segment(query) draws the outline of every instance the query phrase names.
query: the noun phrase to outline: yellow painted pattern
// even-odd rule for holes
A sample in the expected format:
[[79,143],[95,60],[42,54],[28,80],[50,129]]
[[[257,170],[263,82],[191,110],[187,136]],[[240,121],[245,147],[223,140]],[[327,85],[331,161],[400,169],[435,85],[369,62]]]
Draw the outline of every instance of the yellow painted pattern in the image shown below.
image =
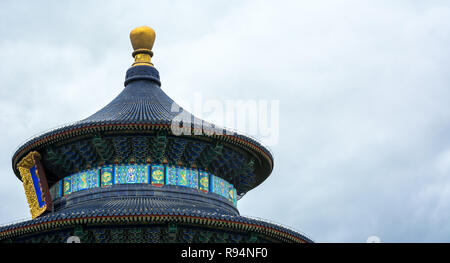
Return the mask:
[[[30,170],[35,164],[35,160],[39,160],[42,158],[38,152],[31,152],[26,156],[18,163],[17,167],[19,171],[22,178],[22,181],[25,193],[30,210],[31,215],[33,219],[42,214],[47,208],[46,204],[40,208],[38,200],[36,194]],[[36,168],[36,174],[38,171]]]

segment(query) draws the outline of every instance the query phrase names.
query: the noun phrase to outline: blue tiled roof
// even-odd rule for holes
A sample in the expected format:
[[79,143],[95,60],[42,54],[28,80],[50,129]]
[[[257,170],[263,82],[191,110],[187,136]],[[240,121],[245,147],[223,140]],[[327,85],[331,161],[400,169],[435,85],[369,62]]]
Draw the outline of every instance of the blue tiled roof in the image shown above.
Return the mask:
[[6,226],[0,228],[0,232],[16,229],[41,223],[66,219],[77,219],[97,217],[132,216],[138,215],[147,216],[185,216],[209,219],[222,220],[229,222],[237,222],[243,224],[250,224],[273,229],[280,231],[309,242],[314,242],[303,234],[296,231],[277,224],[271,223],[261,219],[257,219],[233,214],[225,213],[206,207],[185,207],[171,206],[170,203],[159,201],[155,199],[141,198],[131,198],[126,200],[111,200],[103,202],[93,202],[82,207],[74,207],[45,215],[34,219]]
[[239,215],[239,213],[234,207],[227,204],[227,200],[220,198],[213,194],[200,192],[193,189],[176,186],[155,187],[150,185],[138,184],[131,184],[129,185],[115,185],[111,187],[90,189],[77,192],[67,197],[56,199],[54,203],[54,211],[43,215],[35,219],[0,227],[0,232],[10,231],[33,225],[61,220],[72,219],[130,216],[168,216],[179,217],[179,216],[217,220],[234,223],[253,225],[273,229],[288,234],[311,243],[311,240],[302,233],[287,227],[261,219],[248,217]]
[[158,72],[154,67],[144,66],[138,66],[128,69],[125,84],[125,88],[116,98],[103,108],[91,116],[74,124],[81,125],[96,123],[139,123],[162,124],[170,124],[172,120],[180,111],[172,111],[172,106],[175,106],[174,109],[181,109],[160,87],[159,76]]
[[[183,109],[176,104],[160,87],[159,73],[154,67],[144,66],[136,66],[130,68],[127,72],[124,90],[112,101],[102,109],[87,118],[69,125],[41,134],[31,139],[19,147],[13,156],[12,165],[16,175],[20,178],[18,171],[15,166],[19,160],[28,152],[39,147],[46,147],[57,142],[60,145],[75,136],[79,136],[77,132],[73,133],[78,129],[106,125],[136,125],[140,124],[151,125],[170,125],[172,121]],[[273,159],[269,150],[257,141],[249,137],[235,133],[229,133],[230,137],[250,143],[255,146],[267,156],[256,162],[255,173],[256,177],[255,186],[262,182],[271,172],[273,165]],[[255,148],[240,145],[245,151],[252,152]],[[54,135],[66,134],[64,133],[70,133],[70,135],[65,135],[61,138],[53,139]],[[224,131],[224,129],[216,127],[215,129]],[[121,131],[116,131],[115,134],[121,134]],[[224,136],[222,140],[228,140]]]
[[237,215],[238,211],[230,201],[218,195],[208,192],[203,192],[199,190],[180,186],[167,185],[160,187],[147,184],[119,184],[108,187],[94,188],[80,191],[54,200],[54,208],[56,212],[64,212],[82,209],[82,208],[97,209],[112,209],[112,210],[124,208],[143,210],[153,210],[159,208],[180,211],[187,209],[199,210],[223,214],[233,214]]

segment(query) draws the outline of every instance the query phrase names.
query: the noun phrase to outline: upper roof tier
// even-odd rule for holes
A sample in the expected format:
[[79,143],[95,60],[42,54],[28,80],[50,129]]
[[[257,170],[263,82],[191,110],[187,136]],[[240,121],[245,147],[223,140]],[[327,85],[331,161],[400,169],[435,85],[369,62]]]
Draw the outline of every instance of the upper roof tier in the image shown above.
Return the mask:
[[[20,146],[12,157],[12,165],[16,176],[20,179],[17,163],[31,151],[39,151],[43,156],[43,162],[50,186],[57,181],[77,171],[105,164],[124,163],[165,163],[208,170],[234,184],[240,195],[257,186],[269,176],[273,168],[273,158],[269,150],[256,140],[244,135],[203,122],[203,133],[198,133],[202,128],[202,123],[178,106],[161,88],[159,74],[150,61],[153,54],[151,50],[155,39],[155,32],[150,27],[139,27],[130,32],[130,38],[134,49],[133,56],[135,61],[126,74],[124,90],[106,106],[86,119],[46,132],[32,138]],[[172,129],[180,126],[179,118],[181,112],[183,116],[189,115],[180,123],[193,129],[189,132],[180,135]]]

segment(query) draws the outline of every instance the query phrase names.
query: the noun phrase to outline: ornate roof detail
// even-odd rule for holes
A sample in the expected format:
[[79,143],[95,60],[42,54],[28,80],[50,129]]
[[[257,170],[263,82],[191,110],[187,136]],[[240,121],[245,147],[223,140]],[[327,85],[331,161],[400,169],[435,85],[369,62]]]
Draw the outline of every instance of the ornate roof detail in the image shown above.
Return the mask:
[[[175,165],[182,163],[186,166],[198,166],[215,171],[220,176],[233,177],[241,195],[258,185],[270,175],[273,167],[273,159],[268,149],[252,138],[242,135],[208,124],[209,129],[222,132],[211,135],[194,135],[174,136],[171,127],[172,121],[185,110],[178,105],[162,90],[158,72],[150,61],[155,32],[145,27],[132,32],[135,62],[127,71],[124,90],[106,106],[87,118],[82,120],[42,134],[33,138],[20,146],[13,156],[12,163],[16,176],[20,177],[16,166],[19,160],[29,152],[34,150],[43,153],[46,168],[50,169],[49,176],[56,175],[49,179],[50,184],[60,177],[72,172],[105,163],[130,162],[169,162]],[[192,122],[188,125],[193,129],[200,128],[195,121],[194,116],[190,115]],[[139,35],[153,39],[139,40]],[[247,166],[251,159],[254,166]],[[241,176],[250,178],[238,178]]]
[[[130,234],[130,240],[134,242],[149,240],[166,242],[175,241],[219,242],[232,241],[254,242],[258,239],[262,242],[313,242],[309,238],[297,231],[278,224],[255,218],[241,216],[236,206],[236,200],[265,180],[273,170],[273,158],[269,150],[254,139],[199,120],[179,107],[161,88],[159,73],[151,61],[155,32],[150,27],[138,27],[129,34],[133,48],[134,62],[126,73],[123,91],[107,105],[92,115],[84,119],[43,133],[30,139],[18,148],[12,158],[12,166],[17,177],[22,180],[18,168],[31,169],[17,166],[32,151],[40,156],[39,171],[45,172],[47,194],[51,201],[52,209],[47,209],[31,220],[0,227],[0,241],[61,240],[69,232],[86,236],[83,227],[88,231],[92,242],[98,242],[107,230],[112,242],[119,236],[128,239],[126,232]],[[173,130],[181,127],[190,131],[181,135]],[[178,122],[179,115],[183,113],[182,123]],[[124,232],[122,226],[129,228]],[[98,234],[100,239],[92,237]]]
[[135,184],[127,185],[123,184],[105,188],[97,188],[80,191],[56,200],[55,205],[55,211],[34,219],[0,227],[0,241],[7,239],[13,239],[18,236],[27,235],[58,229],[63,229],[82,224],[92,227],[97,225],[102,226],[132,225],[137,226],[148,226],[154,224],[160,225],[170,223],[175,223],[187,226],[202,227],[225,230],[229,232],[237,231],[257,234],[272,238],[278,242],[313,242],[309,237],[298,231],[282,225],[261,219],[248,217],[240,215],[236,208],[217,195],[210,193],[200,193],[194,189],[184,187],[174,186],[164,188],[141,184]]

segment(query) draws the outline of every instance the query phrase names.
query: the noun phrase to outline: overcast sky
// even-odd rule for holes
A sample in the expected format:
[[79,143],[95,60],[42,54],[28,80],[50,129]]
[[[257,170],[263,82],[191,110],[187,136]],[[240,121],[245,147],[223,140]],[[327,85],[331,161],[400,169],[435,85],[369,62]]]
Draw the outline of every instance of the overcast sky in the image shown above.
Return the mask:
[[173,99],[188,109],[194,92],[200,93],[205,100],[280,100],[280,136],[278,144],[271,147],[276,162],[272,175],[238,202],[241,214],[270,219],[302,231],[318,242],[365,242],[369,236],[378,236],[382,242],[450,242],[450,1],[345,1],[94,1],[1,1],[0,5],[0,167],[0,224],[28,217],[29,213],[22,185],[11,170],[11,157],[17,146],[32,135],[61,124],[82,119],[94,113],[113,99],[122,90],[126,70],[132,63],[129,31],[136,26],[147,25],[154,28],[157,35],[153,61],[161,76],[162,88]]

